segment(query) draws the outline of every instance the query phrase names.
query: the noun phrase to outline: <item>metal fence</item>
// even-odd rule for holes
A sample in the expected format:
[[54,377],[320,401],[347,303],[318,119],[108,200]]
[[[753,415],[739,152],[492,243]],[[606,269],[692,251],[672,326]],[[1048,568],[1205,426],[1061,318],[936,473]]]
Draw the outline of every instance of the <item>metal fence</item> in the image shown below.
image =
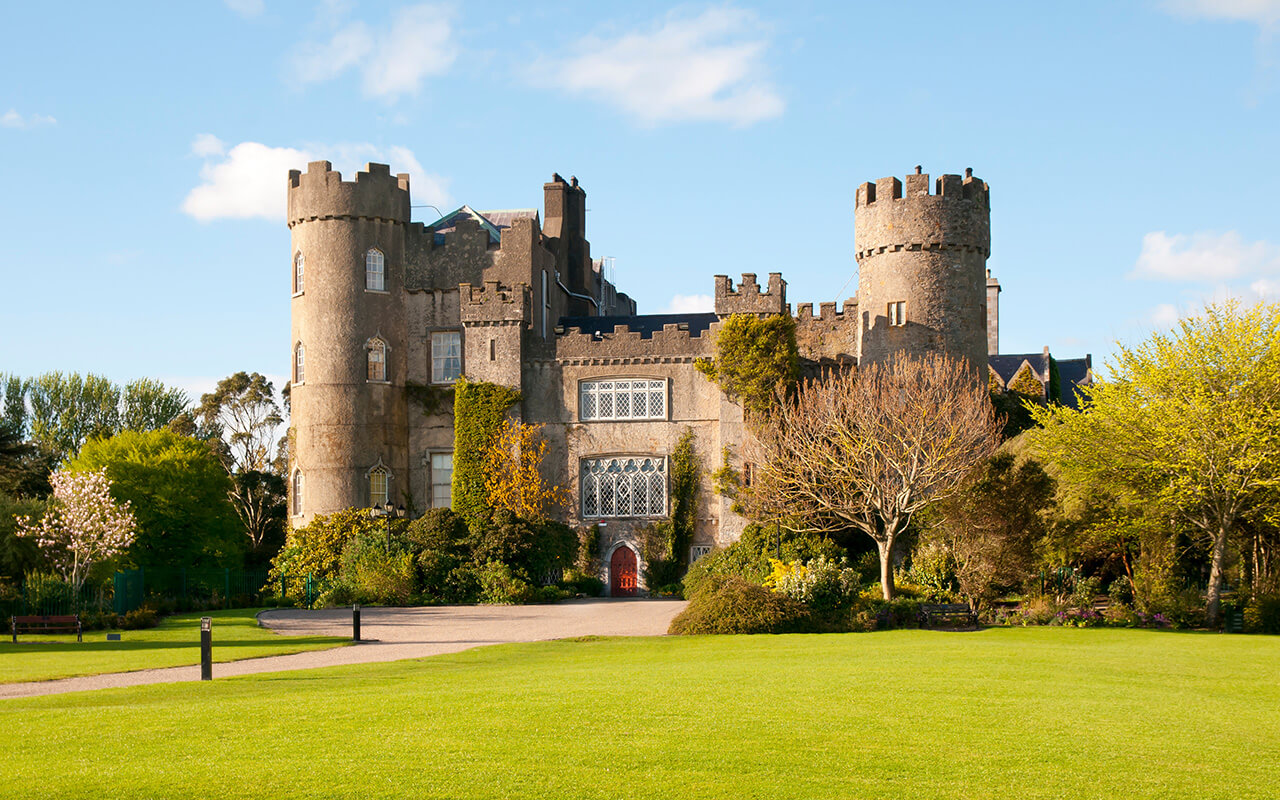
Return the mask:
[[5,609],[9,614],[49,616],[71,615],[91,611],[102,612],[112,608],[113,594],[111,586],[84,586],[76,593],[68,583],[50,576],[33,576],[23,582],[12,608]]
[[152,567],[117,572],[114,579],[114,609],[116,614],[123,614],[149,603],[177,610],[244,607],[260,604],[264,596],[272,594],[272,588],[267,586],[268,576],[267,570],[245,570],[221,568],[156,568]]

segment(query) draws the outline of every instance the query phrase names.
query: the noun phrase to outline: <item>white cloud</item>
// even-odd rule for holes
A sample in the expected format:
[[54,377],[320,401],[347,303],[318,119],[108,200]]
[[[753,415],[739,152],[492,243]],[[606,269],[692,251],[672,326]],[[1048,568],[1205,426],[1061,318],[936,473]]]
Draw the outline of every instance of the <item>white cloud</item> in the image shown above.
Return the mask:
[[225,144],[217,137],[212,134],[199,134],[194,138],[191,148],[193,155],[204,157],[224,154],[225,150]]
[[726,6],[708,10],[695,17],[668,16],[649,31],[626,33],[615,38],[587,37],[571,48],[572,55],[535,64],[529,77],[535,85],[586,95],[615,106],[645,125],[692,121],[726,122],[739,128],[782,115],[785,104],[767,77],[764,55],[769,43],[755,13]]
[[1149,315],[1149,321],[1152,327],[1160,329],[1170,329],[1176,324],[1180,317],[1179,311],[1174,304],[1159,304]]
[[688,295],[678,295],[673,296],[667,307],[659,313],[678,314],[708,312],[714,311],[714,296],[702,294]]
[[421,5],[404,9],[397,14],[389,33],[379,39],[371,60],[365,68],[363,84],[365,93],[370,96],[389,97],[416,92],[424,76],[444,74],[457,57],[457,47],[453,44],[450,15],[444,9],[430,5]]
[[[327,42],[304,42],[298,45],[291,60],[293,77],[306,84],[330,80],[352,68],[361,70],[363,90],[366,96],[391,98],[418,91],[424,78],[445,73],[457,58],[458,49],[453,40],[452,11],[430,3],[400,9],[385,30],[373,30],[362,21],[353,22],[337,30]],[[324,14],[331,19],[345,14],[345,9],[333,7]]]
[[1167,0],[1164,7],[1176,14],[1193,18],[1220,19],[1251,22],[1263,27],[1275,26],[1280,20],[1280,0]]
[[235,13],[240,16],[246,18],[250,18],[260,16],[265,9],[264,0],[223,0],[224,4]]
[[1235,230],[1223,233],[1201,232],[1169,235],[1164,230],[1146,234],[1132,277],[1180,281],[1222,281],[1248,276],[1280,271],[1280,247],[1265,241],[1245,242]]
[[369,161],[391,164],[394,172],[409,172],[414,199],[443,206],[451,203],[445,179],[425,172],[411,150],[400,146],[382,147],[367,143],[309,144],[302,148],[274,147],[255,142],[243,142],[228,149],[211,134],[201,134],[193,144],[193,152],[206,158],[200,172],[201,183],[189,192],[183,203],[183,211],[198,220],[262,218],[272,220],[282,219],[286,206],[286,176],[289,169],[304,169],[310,161],[329,160],[348,180]]
[[26,129],[49,125],[55,125],[57,121],[53,116],[37,114],[23,115],[11,108],[0,117],[0,127],[20,129]]

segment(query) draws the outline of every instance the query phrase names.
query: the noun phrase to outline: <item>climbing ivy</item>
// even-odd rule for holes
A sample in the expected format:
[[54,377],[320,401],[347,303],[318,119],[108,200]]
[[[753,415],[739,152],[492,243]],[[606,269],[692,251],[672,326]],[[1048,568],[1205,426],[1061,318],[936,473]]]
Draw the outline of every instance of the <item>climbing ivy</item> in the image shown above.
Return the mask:
[[786,314],[761,317],[745,314],[734,314],[724,321],[716,338],[715,360],[698,359],[696,367],[727,394],[740,402],[749,415],[761,418],[768,415],[773,406],[778,387],[788,392],[799,379],[799,361],[794,318]]
[[478,531],[489,521],[491,510],[488,501],[484,470],[489,444],[502,427],[506,410],[520,399],[519,392],[504,386],[483,382],[471,382],[462,377],[454,386],[454,443],[452,485],[452,509],[465,519],[472,531]]
[[412,381],[406,381],[404,388],[408,399],[418,405],[422,410],[423,414],[429,416],[437,412],[441,406],[454,400],[454,387],[449,385],[435,385],[423,384]]
[[674,449],[671,458],[671,537],[669,545],[670,557],[683,566],[687,565],[689,545],[692,541],[696,528],[702,472],[702,465],[695,448],[696,436],[691,428],[686,428]]

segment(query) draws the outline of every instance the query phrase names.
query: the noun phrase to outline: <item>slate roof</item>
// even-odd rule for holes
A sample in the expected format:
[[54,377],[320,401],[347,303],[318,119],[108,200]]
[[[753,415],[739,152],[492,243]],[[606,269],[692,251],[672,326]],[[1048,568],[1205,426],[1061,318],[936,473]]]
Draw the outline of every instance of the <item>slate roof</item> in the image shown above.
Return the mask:
[[487,211],[477,211],[465,205],[445,215],[429,226],[435,230],[434,238],[435,244],[443,244],[445,234],[454,230],[460,219],[469,218],[475,220],[489,235],[491,244],[500,244],[501,230],[510,227],[516,218],[537,218],[538,214],[537,209],[514,209]]
[[1042,352],[1026,354],[1003,354],[988,356],[988,363],[1006,385],[1014,378],[1024,362],[1029,362],[1033,370],[1042,381],[1047,379],[1045,372],[1048,366],[1044,364],[1044,356]]
[[612,333],[618,325],[627,325],[632,332],[639,331],[642,339],[651,339],[655,331],[662,331],[665,325],[683,323],[687,324],[691,336],[699,336],[718,320],[718,316],[712,312],[704,313],[664,314],[621,316],[561,317],[557,325],[570,329],[577,329],[583,333]]
[[1091,357],[1074,359],[1057,360],[1060,381],[1061,401],[1063,405],[1073,408],[1078,408],[1079,398],[1073,387],[1092,384],[1091,365]]

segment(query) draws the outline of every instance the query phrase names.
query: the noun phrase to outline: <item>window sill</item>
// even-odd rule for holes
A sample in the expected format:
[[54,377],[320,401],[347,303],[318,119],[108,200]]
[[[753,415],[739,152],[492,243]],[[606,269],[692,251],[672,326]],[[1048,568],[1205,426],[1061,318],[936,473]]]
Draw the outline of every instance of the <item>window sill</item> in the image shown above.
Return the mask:
[[457,379],[453,380],[441,381],[432,380],[430,385],[437,386],[451,386],[457,384]]
[[379,385],[391,385],[391,382],[388,380],[366,380],[366,384]]
[[305,294],[305,291],[301,291],[297,292],[294,292],[291,296],[292,298],[296,298],[301,297]]
[[622,417],[620,418],[589,418],[585,419],[581,418],[577,420],[581,423],[608,423],[631,422],[668,422],[672,420],[668,417]]
[[390,290],[378,290],[366,288],[364,291],[368,294],[386,295],[390,295]]

